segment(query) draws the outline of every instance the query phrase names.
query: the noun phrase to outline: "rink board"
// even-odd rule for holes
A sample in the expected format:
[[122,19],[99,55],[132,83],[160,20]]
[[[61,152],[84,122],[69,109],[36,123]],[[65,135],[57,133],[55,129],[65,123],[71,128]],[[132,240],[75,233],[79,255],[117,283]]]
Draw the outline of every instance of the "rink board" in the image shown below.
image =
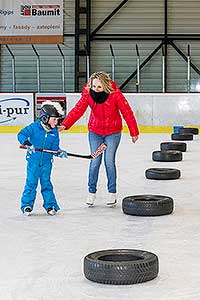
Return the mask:
[[[142,93],[138,94],[132,93],[124,93],[124,94],[133,110],[137,120],[141,133],[169,133],[173,132],[173,126],[183,126],[196,127],[200,129],[200,120],[199,116],[200,106],[200,94],[198,93],[193,94],[175,93],[147,93]],[[10,121],[10,123],[3,123],[3,114],[0,114],[0,133],[5,133],[16,132],[25,125],[29,123],[30,119],[26,117],[25,122],[23,116],[23,125],[20,116],[18,115],[16,120]],[[79,133],[83,133],[87,132],[87,125],[90,112],[89,108],[85,113],[68,132]],[[81,94],[79,93],[66,93],[67,111],[71,110],[80,98]],[[125,122],[123,132],[128,132]],[[30,113],[34,114],[33,109]],[[31,119],[33,119],[33,115]],[[34,100],[34,93],[33,98]]]

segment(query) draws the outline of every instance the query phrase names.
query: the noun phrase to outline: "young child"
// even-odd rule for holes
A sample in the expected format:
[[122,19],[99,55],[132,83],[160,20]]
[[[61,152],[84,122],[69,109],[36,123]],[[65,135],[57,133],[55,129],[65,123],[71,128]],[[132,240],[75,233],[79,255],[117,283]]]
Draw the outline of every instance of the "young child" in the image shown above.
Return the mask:
[[17,138],[21,145],[26,145],[27,149],[26,159],[27,161],[27,176],[24,191],[21,200],[21,207],[22,213],[28,216],[30,215],[33,209],[36,196],[36,191],[39,179],[41,186],[41,193],[44,201],[43,206],[46,211],[49,215],[55,215],[60,208],[57,202],[53,191],[53,187],[51,181],[51,172],[52,168],[53,154],[43,152],[35,151],[35,148],[39,148],[58,151],[58,150],[62,152],[57,156],[61,158],[67,158],[67,151],[59,149],[59,136],[57,127],[58,119],[63,117],[64,113],[61,105],[57,102],[46,101],[42,104],[40,112],[39,119],[24,128],[18,133]]

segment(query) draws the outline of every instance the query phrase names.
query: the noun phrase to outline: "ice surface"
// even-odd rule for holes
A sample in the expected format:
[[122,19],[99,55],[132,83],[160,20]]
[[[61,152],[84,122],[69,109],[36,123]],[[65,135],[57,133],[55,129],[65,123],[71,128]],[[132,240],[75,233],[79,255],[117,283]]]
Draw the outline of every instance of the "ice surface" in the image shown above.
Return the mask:
[[[24,184],[26,168],[25,151],[20,149],[15,134],[0,134],[1,145],[0,168],[1,183],[0,220],[0,264],[1,268],[0,277],[0,300],[126,300],[130,299],[141,300],[195,300],[200,299],[200,276],[199,272],[200,260],[200,155],[200,136],[195,136],[193,141],[187,141],[188,149],[183,155],[183,161],[177,162],[153,162],[151,157],[152,151],[159,150],[160,142],[170,141],[170,134],[143,134],[135,145],[130,142],[129,134],[124,134],[117,155],[118,181],[118,205],[113,209],[106,207],[106,180],[104,166],[102,166],[100,173],[96,206],[92,208],[86,207],[85,202],[87,194],[87,172],[90,161],[71,157],[67,160],[55,158],[52,179],[56,195],[62,210],[58,215],[52,217],[46,214],[42,207],[42,200],[39,187],[33,215],[26,217],[20,213],[20,199]],[[83,272],[83,262],[84,256],[91,252],[100,250],[118,248],[142,249],[153,252],[159,256],[160,270],[157,278],[145,283],[126,286],[119,286],[105,285],[92,282],[85,278]],[[121,209],[121,202],[124,196],[140,194],[158,194],[170,196],[174,199],[175,207],[174,214],[156,217],[140,217],[125,215]],[[67,151],[88,154],[89,148],[86,134],[61,134],[61,147]],[[152,167],[171,167],[180,169],[182,174],[181,178],[177,180],[159,181],[146,179],[144,175],[145,170]]]

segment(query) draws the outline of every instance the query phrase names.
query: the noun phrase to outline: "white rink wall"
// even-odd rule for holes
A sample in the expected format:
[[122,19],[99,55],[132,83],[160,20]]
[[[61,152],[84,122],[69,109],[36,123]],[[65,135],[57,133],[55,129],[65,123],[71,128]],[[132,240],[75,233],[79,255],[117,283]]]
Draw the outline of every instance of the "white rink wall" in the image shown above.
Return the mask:
[[[173,132],[173,126],[179,126],[200,127],[200,119],[199,115],[200,107],[200,93],[173,93],[167,94],[157,93],[123,93],[129,102],[135,114],[139,128],[141,133],[169,133]],[[16,132],[33,121],[38,107],[37,94],[31,93],[8,93],[10,94],[0,93],[0,133],[9,133]],[[69,112],[75,105],[81,97],[81,93],[63,93],[62,97],[58,94],[53,93],[45,94],[40,93],[40,97],[47,97],[54,101],[60,101],[60,98],[66,102],[66,111]],[[67,132],[86,133],[90,109],[88,108],[84,115]],[[124,132],[128,132],[127,126],[124,127]]]
[[[200,94],[193,94],[175,93],[165,94],[157,93],[159,94],[151,93],[146,94],[144,93],[137,94],[133,93],[124,93],[124,95],[133,109],[139,125],[142,126],[168,126],[181,125],[188,126],[193,125],[200,126],[200,117],[199,113],[200,109]],[[67,103],[67,112],[76,104],[76,102],[80,99],[81,93],[66,93]],[[75,125],[87,125],[87,121],[89,113],[89,110]]]

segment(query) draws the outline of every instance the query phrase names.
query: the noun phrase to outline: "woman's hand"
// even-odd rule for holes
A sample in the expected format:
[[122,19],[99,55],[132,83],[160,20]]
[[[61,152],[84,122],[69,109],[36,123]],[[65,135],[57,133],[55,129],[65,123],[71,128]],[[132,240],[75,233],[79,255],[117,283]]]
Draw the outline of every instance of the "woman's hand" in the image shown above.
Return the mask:
[[132,139],[133,144],[134,143],[138,140],[138,136],[133,136],[131,137]]
[[67,128],[63,125],[59,126],[57,126],[58,130],[58,132],[60,132],[66,129]]

